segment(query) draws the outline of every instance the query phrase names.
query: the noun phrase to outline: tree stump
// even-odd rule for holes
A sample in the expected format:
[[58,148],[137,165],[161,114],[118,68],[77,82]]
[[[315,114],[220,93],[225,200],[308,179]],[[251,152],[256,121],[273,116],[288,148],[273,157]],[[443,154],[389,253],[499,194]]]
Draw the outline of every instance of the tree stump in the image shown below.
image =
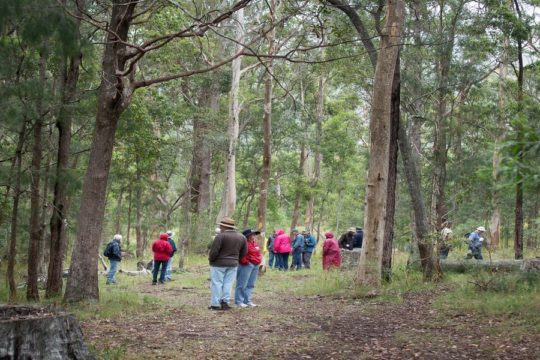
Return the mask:
[[341,268],[345,269],[353,269],[357,268],[359,263],[361,254],[361,250],[358,248],[359,249],[351,250],[341,249],[340,252],[342,260]]
[[55,310],[25,306],[0,306],[0,359],[94,359],[83,341],[82,334],[77,320],[71,315]]

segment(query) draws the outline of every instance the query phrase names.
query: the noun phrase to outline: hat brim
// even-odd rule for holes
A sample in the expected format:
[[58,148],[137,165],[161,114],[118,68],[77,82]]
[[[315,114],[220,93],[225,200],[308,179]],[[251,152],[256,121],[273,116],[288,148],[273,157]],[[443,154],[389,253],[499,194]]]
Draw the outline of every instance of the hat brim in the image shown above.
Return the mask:
[[232,229],[236,229],[236,227],[234,225],[226,223],[221,223],[221,222],[217,224],[219,226]]

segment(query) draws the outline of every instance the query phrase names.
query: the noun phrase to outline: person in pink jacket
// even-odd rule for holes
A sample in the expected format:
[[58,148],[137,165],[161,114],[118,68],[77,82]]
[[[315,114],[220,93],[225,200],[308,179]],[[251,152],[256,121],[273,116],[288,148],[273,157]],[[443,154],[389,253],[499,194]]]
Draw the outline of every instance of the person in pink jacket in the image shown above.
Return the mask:
[[152,285],[157,285],[157,275],[161,266],[161,272],[159,282],[160,284],[164,284],[165,280],[166,268],[168,261],[173,251],[171,244],[168,241],[168,233],[161,233],[159,239],[154,241],[152,244],[152,250],[154,254],[154,259],[153,280]]
[[274,241],[274,251],[278,257],[278,264],[277,266],[280,271],[288,271],[288,262],[289,254],[291,251],[291,241],[289,236],[285,233],[283,229],[276,229],[276,237]]
[[341,258],[340,249],[338,244],[334,237],[333,233],[328,230],[325,234],[325,240],[323,244],[323,255],[322,259],[323,263],[323,269],[328,270],[331,268],[339,268],[341,265]]

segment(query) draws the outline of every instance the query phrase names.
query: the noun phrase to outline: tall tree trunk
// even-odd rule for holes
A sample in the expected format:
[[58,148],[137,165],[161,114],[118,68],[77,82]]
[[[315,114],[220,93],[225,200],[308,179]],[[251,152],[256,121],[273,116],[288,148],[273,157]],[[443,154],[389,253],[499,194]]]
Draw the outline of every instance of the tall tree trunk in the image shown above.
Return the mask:
[[[273,91],[273,61],[271,58],[266,64],[266,70],[264,91],[263,118],[262,124],[263,134],[263,152],[262,167],[259,190],[259,199],[257,217],[257,224],[256,229],[262,233],[258,238],[259,247],[264,248],[268,191],[271,171],[271,154],[272,132],[271,126]],[[270,0],[270,25],[273,28],[267,36],[269,45],[268,55],[273,56],[275,52],[275,30],[274,26],[276,14],[276,0]]]
[[[40,226],[41,239],[40,243],[38,267],[38,276],[41,277],[46,275],[48,266],[50,243],[50,236],[48,236],[46,229],[46,224],[49,211],[49,204],[48,200],[49,196],[49,179],[51,163],[52,152],[47,151],[46,162],[43,178],[41,205]],[[52,126],[51,124],[49,133],[48,142],[52,144]]]
[[[515,259],[523,259],[523,177],[522,170],[518,169],[516,176],[515,216],[514,233],[514,251]],[[517,99],[518,113],[522,113],[523,109],[523,87],[524,73],[522,40],[518,37],[517,41],[518,71],[517,76],[518,88]],[[518,164],[522,164],[524,156],[523,151],[523,142],[522,129],[518,128],[518,141],[520,148],[518,151],[517,157]],[[514,0],[514,5],[519,18],[521,21],[521,10],[517,1],[518,0]]]
[[412,228],[414,232],[413,236],[417,243],[422,267],[425,280],[431,280],[433,271],[433,250],[429,233],[429,226],[425,210],[421,187],[421,180],[417,160],[411,148],[404,126],[400,126],[398,130],[399,148],[401,155],[403,166],[411,201],[414,223]]
[[132,196],[133,190],[131,182],[129,185],[128,196],[128,203],[127,220],[126,241],[127,246],[131,245],[130,244],[131,225],[132,213],[132,204],[133,204],[132,200]]
[[316,197],[316,193],[315,191],[321,176],[321,166],[322,156],[320,147],[322,132],[322,125],[324,117],[324,105],[326,84],[327,78],[323,71],[318,80],[318,91],[316,95],[316,112],[315,116],[316,122],[316,127],[314,143],[315,143],[314,156],[314,167],[313,174],[309,182],[310,191],[306,209],[305,228],[310,230],[313,229],[314,221],[314,213]]
[[115,226],[114,224],[115,230],[115,234],[120,234],[121,232],[121,225],[122,205],[124,194],[125,189],[126,188],[122,187],[118,196],[116,208],[115,221]]
[[136,235],[136,255],[137,259],[142,259],[144,255],[143,239],[141,230],[142,228],[142,180],[139,166],[141,162],[137,161],[136,180],[135,190],[136,204],[136,223],[135,227]]
[[370,154],[366,195],[366,207],[364,237],[364,242],[357,274],[357,280],[365,285],[380,286],[381,282],[383,245],[386,225],[386,213],[388,182],[391,115],[391,98],[393,81],[401,36],[401,29],[404,19],[404,2],[400,0],[387,0],[386,22],[381,39],[381,46],[374,77],[374,88],[372,110],[370,122]]
[[[302,182],[296,184],[296,190],[294,204],[291,219],[291,229],[296,228],[298,223],[300,212],[300,206],[302,195]],[[298,173],[299,178],[303,178],[306,170],[305,168],[306,152],[306,145],[305,141],[301,141],[300,155]],[[300,117],[304,122],[307,134],[308,122],[304,118],[302,114],[305,108],[305,93],[302,78],[300,81]]]
[[[235,179],[236,165],[236,154],[239,131],[239,116],[240,112],[239,93],[241,73],[242,57],[240,56],[232,61],[232,71],[231,88],[229,94],[229,120],[227,132],[229,143],[225,166],[225,183],[221,206],[216,222],[220,221],[223,216],[232,216],[235,210],[236,204],[236,183]],[[243,47],[242,44],[244,40],[245,31],[244,26],[244,9],[242,8],[236,12],[235,23],[235,30],[236,52],[240,51]]]
[[27,120],[24,120],[21,126],[19,133],[15,156],[14,169],[15,172],[12,186],[11,186],[13,194],[13,202],[11,219],[9,248],[7,270],[7,279],[9,287],[9,302],[12,303],[17,301],[17,288],[14,275],[17,255],[17,241],[18,219],[18,210],[21,191],[21,179],[22,157],[22,152],[25,140]]
[[40,189],[42,148],[43,112],[44,98],[46,90],[46,71],[48,55],[47,43],[40,52],[39,68],[40,95],[37,105],[37,117],[34,124],[33,135],[33,143],[31,173],[32,173],[31,181],[30,210],[30,219],[29,223],[30,239],[28,250],[28,266],[27,289],[27,300],[32,301],[39,301],[38,278],[38,270],[42,237],[42,230],[40,220]]
[[127,79],[116,75],[118,70],[124,70],[126,59],[126,42],[134,10],[138,3],[128,0],[115,0],[113,4],[107,39],[103,56],[101,77],[102,76],[95,127],[90,151],[89,162],[83,185],[78,223],[77,238],[72,255],[72,260],[64,298],[65,302],[74,302],[99,299],[98,274],[98,255],[101,238],[105,207],[106,190],[116,130],[120,116],[129,103],[133,89],[126,83]]
[[400,54],[398,51],[397,61],[393,79],[391,101],[391,113],[390,136],[388,184],[388,195],[386,208],[387,218],[385,228],[382,262],[382,276],[385,281],[390,281],[391,274],[393,241],[394,231],[394,221],[396,197],[397,170],[398,150],[398,129],[400,125],[400,87],[401,83],[400,64]]

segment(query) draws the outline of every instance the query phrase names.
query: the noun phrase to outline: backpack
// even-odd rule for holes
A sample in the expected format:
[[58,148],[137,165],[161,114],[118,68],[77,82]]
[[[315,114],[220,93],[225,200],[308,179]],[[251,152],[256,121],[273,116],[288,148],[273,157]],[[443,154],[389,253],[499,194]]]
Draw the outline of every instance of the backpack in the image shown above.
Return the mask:
[[112,241],[108,243],[104,251],[103,255],[108,258],[112,256],[113,254],[113,243]]
[[465,234],[464,235],[464,236],[467,240],[471,234],[470,232]]

